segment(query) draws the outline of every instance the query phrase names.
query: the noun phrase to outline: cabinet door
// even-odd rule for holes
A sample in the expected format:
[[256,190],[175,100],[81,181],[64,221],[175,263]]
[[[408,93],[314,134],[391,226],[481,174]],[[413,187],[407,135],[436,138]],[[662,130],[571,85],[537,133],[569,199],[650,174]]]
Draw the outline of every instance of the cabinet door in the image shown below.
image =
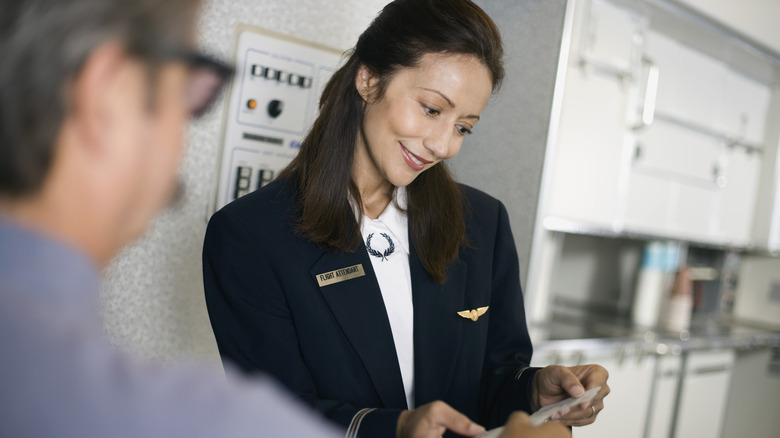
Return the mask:
[[609,65],[618,70],[629,70],[631,66],[631,59],[635,54],[634,37],[637,31],[645,26],[646,19],[617,6],[606,0],[590,0],[582,3],[583,7],[579,12],[578,16],[579,22],[575,29],[573,45],[577,55],[585,58],[589,61],[603,66]]
[[619,178],[625,154],[627,102],[630,85],[627,80],[633,59],[638,53],[634,37],[644,26],[643,21],[627,11],[601,0],[595,0],[579,4],[565,85],[550,186],[550,194],[547,215],[611,227],[618,216]]
[[625,228],[633,231],[678,236],[707,241],[714,230],[712,224],[714,197],[719,193],[714,173],[719,162],[723,147],[713,138],[662,120],[657,120],[653,125],[636,135],[636,143],[627,190],[625,218]]
[[765,438],[776,437],[780,428],[780,417],[777,410],[780,405],[780,369],[772,369],[773,356],[777,357],[772,348],[765,348],[759,350],[739,351],[736,356],[723,430],[722,438],[743,438],[747,436],[754,438]]
[[758,193],[759,178],[765,154],[752,150],[752,146],[766,148],[764,140],[765,128],[771,93],[770,88],[736,72],[728,70],[725,93],[725,104],[722,111],[721,123],[728,137],[745,144],[725,147],[719,165],[721,188],[715,215],[718,219],[717,233],[723,236],[726,244],[749,245],[751,238],[751,229],[756,209],[756,200]]
[[548,214],[552,216],[581,221],[607,227],[611,226],[617,215],[618,185],[625,129],[625,123],[621,115],[625,113],[625,92],[621,84],[611,77],[586,72],[575,68],[568,71],[555,157]]
[[612,392],[604,399],[604,409],[593,424],[586,426],[573,428],[573,438],[633,437],[642,437],[644,432],[653,380],[655,357],[628,355],[623,358],[613,357],[596,357],[590,358],[586,356],[586,363],[597,363],[605,367],[609,373],[608,383]]
[[771,89],[767,86],[732,70],[727,70],[725,79],[724,104],[721,110],[719,125],[727,135],[738,140],[744,140],[757,146],[762,145],[765,133],[765,126],[771,93]]
[[733,141],[759,146],[763,134],[770,92],[768,88],[726,67],[725,63],[702,54],[658,32],[648,31],[644,52],[659,68],[659,74],[655,123],[634,134],[636,143],[626,192],[624,226],[627,230],[719,244],[744,245],[749,244],[760,166],[761,155],[741,146],[732,146]]
[[720,126],[727,72],[725,64],[660,33],[651,31],[646,34],[645,53],[659,68],[659,74],[656,110],[659,116],[665,115],[702,127],[718,131],[723,130]]
[[675,410],[675,402],[678,389],[679,380],[682,370],[682,365],[681,356],[662,356],[657,358],[657,363],[655,375],[655,383],[653,395],[648,418],[647,433],[646,438],[669,438],[671,434]]
[[628,182],[624,227],[632,231],[661,234],[714,243],[741,246],[749,244],[761,166],[761,154],[739,146],[728,147],[723,141],[682,128],[674,124],[659,121],[639,136]]
[[716,234],[722,238],[726,244],[741,246],[748,245],[751,238],[751,228],[754,216],[762,156],[757,152],[752,152],[740,147],[725,148],[719,164],[719,172],[722,176],[718,197],[716,201],[714,218],[717,217]]
[[727,399],[731,373],[735,356],[733,350],[714,350],[716,351],[689,352],[684,365],[685,372],[682,383],[674,433],[674,438],[704,437],[713,438],[720,437]]

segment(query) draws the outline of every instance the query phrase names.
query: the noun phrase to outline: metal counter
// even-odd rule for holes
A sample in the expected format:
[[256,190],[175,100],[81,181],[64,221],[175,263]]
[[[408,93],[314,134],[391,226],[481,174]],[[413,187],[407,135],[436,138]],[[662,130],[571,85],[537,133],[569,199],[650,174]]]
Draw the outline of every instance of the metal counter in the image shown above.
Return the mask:
[[690,330],[678,333],[641,329],[633,326],[626,320],[606,317],[578,318],[557,316],[550,322],[542,324],[532,324],[529,329],[536,354],[552,351],[572,351],[603,352],[620,350],[628,352],[663,355],[668,354],[681,354],[687,351],[730,348],[744,350],[780,347],[780,331],[767,328],[748,325],[726,319],[718,320],[710,319],[693,321]]

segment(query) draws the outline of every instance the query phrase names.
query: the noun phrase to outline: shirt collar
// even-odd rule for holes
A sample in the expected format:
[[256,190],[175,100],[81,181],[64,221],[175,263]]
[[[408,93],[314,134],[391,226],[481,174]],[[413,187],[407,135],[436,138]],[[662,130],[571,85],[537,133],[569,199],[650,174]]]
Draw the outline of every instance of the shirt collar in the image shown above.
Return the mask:
[[0,218],[0,278],[4,279],[0,289],[24,291],[29,299],[43,299],[50,302],[55,301],[63,304],[83,307],[97,304],[100,281],[99,271],[85,254],[73,247],[6,219]]
[[408,218],[406,211],[407,207],[407,192],[406,187],[396,187],[393,193],[393,199],[377,219],[371,219],[363,216],[351,198],[349,199],[358,220],[362,215],[361,228],[361,232],[365,237],[368,227],[371,227],[371,223],[380,223],[389,229],[393,236],[393,240],[409,255]]

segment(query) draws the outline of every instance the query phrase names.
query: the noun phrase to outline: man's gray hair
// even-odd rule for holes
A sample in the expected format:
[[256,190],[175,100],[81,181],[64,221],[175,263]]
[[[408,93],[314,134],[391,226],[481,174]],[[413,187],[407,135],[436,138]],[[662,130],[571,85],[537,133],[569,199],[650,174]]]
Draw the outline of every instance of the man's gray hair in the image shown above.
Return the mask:
[[164,47],[180,47],[188,45],[199,0],[2,0],[0,7],[0,197],[20,197],[34,193],[40,188],[51,167],[54,143],[68,109],[67,86],[78,73],[92,51],[106,41],[115,40],[124,45],[128,52],[143,58],[153,59],[155,51]]

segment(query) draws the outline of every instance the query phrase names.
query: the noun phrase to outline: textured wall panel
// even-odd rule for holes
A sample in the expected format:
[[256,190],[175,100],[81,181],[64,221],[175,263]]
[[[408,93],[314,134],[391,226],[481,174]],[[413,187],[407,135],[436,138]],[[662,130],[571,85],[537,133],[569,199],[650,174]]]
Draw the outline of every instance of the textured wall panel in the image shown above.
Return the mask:
[[503,201],[508,210],[520,261],[522,285],[526,283],[537,204],[545,152],[566,4],[566,0],[476,0],[494,18],[502,34],[506,52],[506,77],[503,87],[488,105],[473,135],[469,136],[458,156],[452,160],[451,166],[460,181],[481,189]]
[[[222,108],[220,102],[211,113],[188,128],[188,149],[180,170],[188,190],[182,207],[160,215],[144,237],[121,253],[107,269],[103,293],[103,308],[106,332],[113,341],[141,357],[157,361],[186,358],[219,362],[216,346],[209,323],[203,296],[201,261],[200,256],[206,224],[206,215],[217,156]],[[230,56],[234,25],[239,21],[345,50],[353,46],[358,36],[385,4],[387,0],[208,0],[204,5],[200,20],[199,44],[206,51],[226,59]]]

